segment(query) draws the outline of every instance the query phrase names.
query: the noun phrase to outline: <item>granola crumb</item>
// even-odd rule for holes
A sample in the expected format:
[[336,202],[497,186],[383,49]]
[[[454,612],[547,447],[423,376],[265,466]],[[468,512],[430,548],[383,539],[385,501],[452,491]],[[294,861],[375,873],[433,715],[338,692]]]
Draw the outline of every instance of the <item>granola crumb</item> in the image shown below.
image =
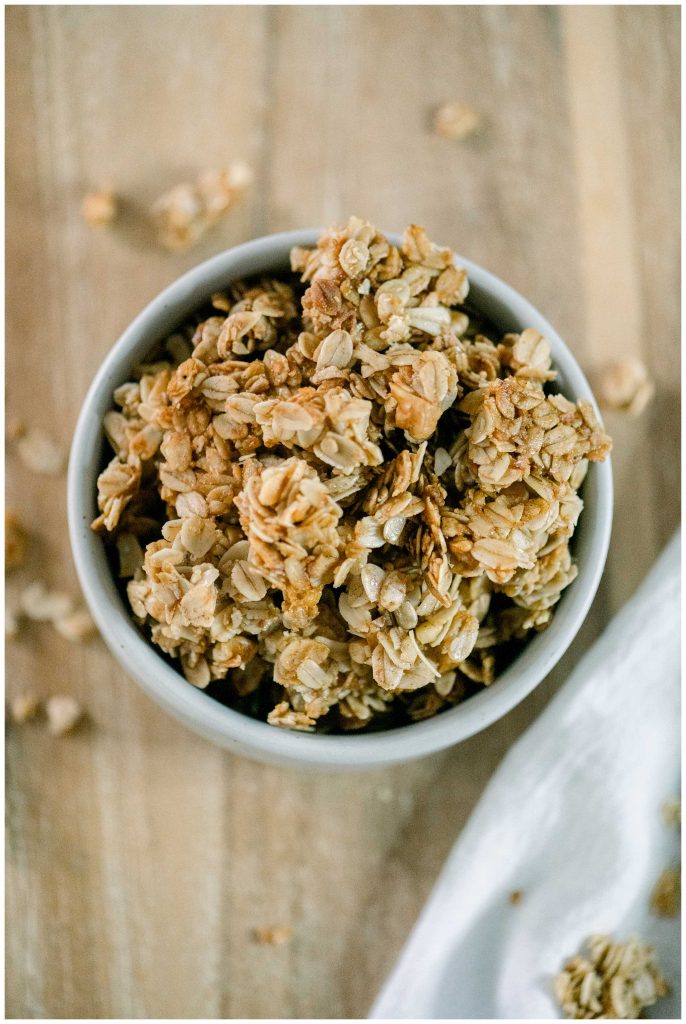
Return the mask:
[[97,634],[97,628],[89,612],[84,608],[79,608],[65,616],[57,618],[53,621],[54,628],[66,639],[72,642],[81,642]]
[[652,891],[650,902],[651,911],[658,916],[677,917],[680,911],[681,883],[681,873],[679,867],[664,870]]
[[35,718],[40,707],[40,700],[35,694],[28,692],[15,696],[10,702],[10,710],[13,721],[18,724],[23,724]]
[[48,728],[50,733],[55,736],[61,736],[73,731],[83,716],[83,710],[81,706],[71,695],[58,695],[49,698],[46,704],[46,711],[48,718]]
[[5,608],[5,636],[10,639],[15,638],[19,632],[19,616],[15,610],[13,609],[6,603]]
[[515,890],[510,893],[509,898],[510,903],[514,906],[518,905],[522,902],[523,894],[521,890]]
[[664,823],[669,827],[679,829],[681,824],[681,801],[680,797],[675,797],[664,802],[661,809],[661,813]]
[[71,614],[73,610],[73,602],[71,597],[63,591],[48,589],[41,581],[35,581],[23,589],[20,596],[20,607],[24,614],[33,621],[46,622],[55,622],[59,619],[63,619]]
[[27,534],[16,512],[9,510],[5,510],[5,568],[7,572],[17,569],[25,563],[28,547],[28,539]]
[[18,417],[14,416],[9,416],[6,422],[5,431],[5,439],[9,442],[14,442],[24,435],[26,431],[25,423]]
[[636,358],[628,358],[606,366],[597,376],[596,393],[600,404],[606,408],[625,413],[630,416],[635,417],[641,414],[654,396],[655,386],[644,363]]
[[158,198],[152,209],[152,215],[158,229],[158,240],[163,247],[170,251],[182,251],[197,243],[209,229],[236,206],[245,195],[253,180],[252,170],[242,161],[235,161],[224,170],[204,172],[193,184],[183,183],[173,187]]
[[658,999],[668,993],[669,988],[658,967],[653,948],[633,936],[624,943],[616,942],[606,935],[595,935],[586,940],[589,957],[577,955],[568,960],[564,968],[554,980],[554,991],[565,1017],[571,1019],[598,1019],[603,1018],[638,1019],[643,1009],[654,1004]]
[[26,467],[37,474],[53,476],[58,476],[62,473],[65,461],[63,452],[58,444],[51,438],[40,430],[32,429],[18,439],[17,450],[22,461]]
[[291,941],[293,934],[292,928],[288,926],[266,926],[253,929],[253,935],[254,939],[258,944],[265,945],[284,945]]
[[106,227],[113,222],[117,214],[118,203],[114,192],[111,186],[108,185],[89,193],[84,198],[82,204],[82,216],[86,223],[93,227]]
[[477,132],[482,124],[482,116],[471,106],[461,101],[453,101],[445,104],[438,109],[434,118],[434,130],[438,135],[451,140],[460,141]]

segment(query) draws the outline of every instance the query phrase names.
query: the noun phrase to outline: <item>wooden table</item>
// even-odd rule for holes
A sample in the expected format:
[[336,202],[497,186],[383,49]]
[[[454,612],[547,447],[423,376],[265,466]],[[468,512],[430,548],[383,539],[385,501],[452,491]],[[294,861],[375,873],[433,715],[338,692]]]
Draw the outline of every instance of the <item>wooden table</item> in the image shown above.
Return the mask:
[[[74,693],[88,709],[89,725],[58,741],[40,723],[8,728],[8,1015],[20,1017],[359,1017],[365,1014],[433,884],[444,858],[505,751],[545,705],[583,651],[637,584],[678,523],[679,301],[679,14],[677,8],[388,7],[16,7],[8,9],[7,411],[69,443],[82,396],[109,346],[143,305],[181,272],[214,252],[264,232],[337,221],[355,210],[391,231],[412,221],[512,283],[544,311],[589,370],[615,357],[638,354],[652,367],[658,396],[641,418],[606,417],[615,440],[616,518],[608,567],[592,612],[571,650],[550,678],[507,718],[452,751],[391,770],[334,776],[279,770],[230,756],[191,734],[151,703],[117,666],[100,641],[73,646],[44,626],[27,626],[9,648],[8,692]],[[257,179],[251,198],[190,253],[172,256],[154,247],[141,214],[163,189],[238,156],[252,163]],[[10,597],[32,576],[77,590],[65,529],[64,480],[31,475],[9,450],[7,499],[34,531],[33,559],[9,584]],[[450,99],[465,99],[485,114],[481,135],[456,144],[431,134],[431,109]],[[90,230],[80,218],[81,197],[106,180],[125,198],[121,221],[110,230]],[[257,946],[252,927],[290,924],[294,940],[283,946]]]

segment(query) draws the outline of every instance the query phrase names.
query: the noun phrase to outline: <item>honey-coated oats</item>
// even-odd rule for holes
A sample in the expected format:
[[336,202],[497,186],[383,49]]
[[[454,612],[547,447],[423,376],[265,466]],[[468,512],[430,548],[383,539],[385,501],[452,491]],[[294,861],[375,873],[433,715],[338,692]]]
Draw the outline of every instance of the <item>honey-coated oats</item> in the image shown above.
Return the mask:
[[591,405],[556,394],[548,342],[534,328],[496,338],[467,304],[469,281],[450,250],[433,245],[422,228],[409,226],[398,248],[361,218],[352,217],[345,228],[328,230],[313,249],[294,248],[290,257],[295,275],[232,283],[114,392],[114,407],[105,417],[104,430],[115,454],[98,479],[98,516],[93,525],[111,546],[114,572],[124,580],[134,617],[155,645],[178,663],[189,682],[277,726],[298,730],[371,728],[429,717],[491,683],[519,642],[548,624],[561,593],[577,573],[568,545],[583,505],[578,493],[589,461],[604,460],[612,446]]
[[668,986],[660,970],[652,947],[633,937],[624,942],[617,942],[607,935],[593,935],[586,942],[588,956],[577,955],[571,958],[554,980],[554,990],[565,1017],[572,1019],[638,1019],[645,1007],[651,1006],[668,992]]

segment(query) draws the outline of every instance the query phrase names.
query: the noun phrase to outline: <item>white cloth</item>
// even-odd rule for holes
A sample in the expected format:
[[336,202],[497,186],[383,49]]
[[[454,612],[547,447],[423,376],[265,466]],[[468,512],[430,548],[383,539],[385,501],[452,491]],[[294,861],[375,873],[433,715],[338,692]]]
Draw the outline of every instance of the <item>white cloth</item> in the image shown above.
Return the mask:
[[[674,992],[651,1010],[654,1018],[680,1017],[679,929],[676,921],[649,914],[649,893],[664,868],[679,863],[679,834],[661,820],[661,805],[680,792],[680,546],[675,536],[637,592],[577,666],[564,687],[504,759],[457,842],[395,968],[370,1013],[370,1018],[549,1018],[561,1015],[551,992],[551,979],[591,933],[607,933],[623,939],[634,933],[652,943]],[[508,894],[521,890],[521,903],[512,906]]]

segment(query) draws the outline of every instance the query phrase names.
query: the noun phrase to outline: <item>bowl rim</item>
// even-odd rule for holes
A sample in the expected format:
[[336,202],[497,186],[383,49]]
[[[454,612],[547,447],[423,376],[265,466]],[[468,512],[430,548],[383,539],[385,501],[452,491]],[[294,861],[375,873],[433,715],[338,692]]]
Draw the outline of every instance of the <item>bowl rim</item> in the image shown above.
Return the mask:
[[[373,733],[329,734],[305,733],[276,728],[223,705],[187,682],[180,672],[170,666],[139,631],[124,604],[105,560],[106,573],[103,577],[104,549],[89,525],[95,510],[95,478],[84,473],[92,460],[88,453],[102,444],[102,409],[111,407],[113,388],[124,381],[128,368],[169,329],[201,304],[218,286],[211,283],[213,279],[228,281],[251,273],[268,272],[286,261],[288,250],[295,245],[311,246],[322,233],[317,228],[269,234],[226,250],[192,268],[160,292],[127,327],[105,357],[84,398],[71,444],[67,486],[68,524],[73,557],[86,602],[108,647],[122,666],[156,702],[188,726],[218,744],[264,760],[334,767],[372,767],[426,756],[467,739],[505,715],[534,690],[563,655],[580,629],[598,588],[609,545],[613,506],[611,460],[589,466],[596,492],[592,506],[582,512],[587,539],[584,570],[565,593],[549,627],[532,639],[493,684],[456,706],[428,719]],[[565,389],[597,406],[584,374],[562,339],[536,308],[507,283],[465,257],[455,253],[455,261],[469,272],[470,294],[481,293],[518,320],[539,330],[550,341],[554,364],[567,384]],[[390,233],[386,236],[397,244],[398,236]]]

